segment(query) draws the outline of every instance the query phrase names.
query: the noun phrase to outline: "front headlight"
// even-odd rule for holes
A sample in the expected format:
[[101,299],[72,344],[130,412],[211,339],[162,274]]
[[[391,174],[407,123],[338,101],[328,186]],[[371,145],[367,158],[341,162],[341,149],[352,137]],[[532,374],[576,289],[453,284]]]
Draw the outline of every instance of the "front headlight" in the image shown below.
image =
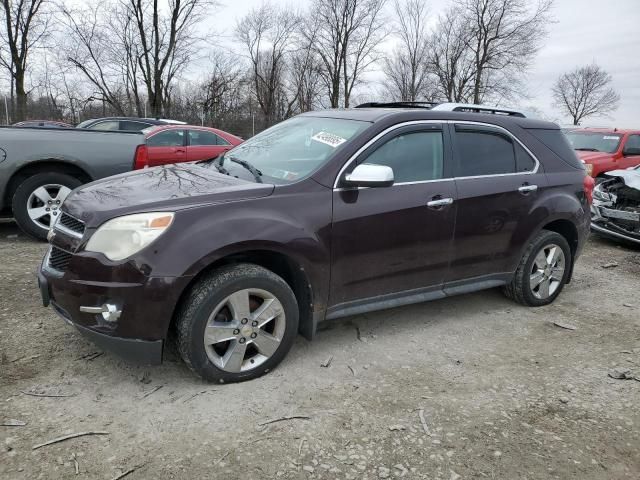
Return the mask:
[[86,245],[85,250],[104,254],[108,258],[113,261],[123,260],[138,252],[153,242],[171,225],[174,216],[173,212],[152,212],[118,217],[108,221],[98,228]]
[[587,174],[587,175],[592,176],[593,170],[593,165],[585,162],[585,167]]

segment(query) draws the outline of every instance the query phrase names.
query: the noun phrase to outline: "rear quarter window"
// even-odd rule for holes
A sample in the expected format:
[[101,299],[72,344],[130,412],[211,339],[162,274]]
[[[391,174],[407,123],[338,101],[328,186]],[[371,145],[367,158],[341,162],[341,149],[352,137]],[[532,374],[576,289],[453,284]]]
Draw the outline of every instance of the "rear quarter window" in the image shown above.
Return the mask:
[[542,143],[566,163],[575,168],[584,169],[584,167],[571,146],[563,132],[559,129],[527,129],[528,132]]

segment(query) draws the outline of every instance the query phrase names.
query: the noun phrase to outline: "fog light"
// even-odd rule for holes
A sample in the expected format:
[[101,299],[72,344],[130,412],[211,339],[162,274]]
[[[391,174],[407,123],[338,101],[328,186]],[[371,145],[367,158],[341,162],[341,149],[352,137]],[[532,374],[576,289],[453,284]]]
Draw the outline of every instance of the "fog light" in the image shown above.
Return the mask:
[[104,320],[108,322],[116,322],[120,317],[122,311],[112,304],[105,304],[98,307],[82,306],[78,309],[84,313],[101,314]]

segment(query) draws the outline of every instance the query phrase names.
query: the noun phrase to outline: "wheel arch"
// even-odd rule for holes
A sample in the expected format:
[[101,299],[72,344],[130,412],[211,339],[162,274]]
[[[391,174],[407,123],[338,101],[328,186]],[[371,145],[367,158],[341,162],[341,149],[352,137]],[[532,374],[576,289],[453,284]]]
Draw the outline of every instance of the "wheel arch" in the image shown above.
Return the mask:
[[566,219],[556,219],[542,226],[541,229],[549,230],[557,233],[563,236],[567,241],[571,249],[572,256],[574,256],[578,248],[578,240],[579,242],[578,230],[574,223],[570,220]]
[[580,238],[579,236],[578,229],[573,221],[567,218],[560,217],[543,223],[531,236],[532,239],[534,237],[543,230],[548,230],[563,236],[569,245],[571,252],[571,264],[569,268],[569,275],[567,278],[567,283],[570,283],[573,276],[573,267],[575,263],[575,258]]
[[176,315],[192,288],[200,279],[221,267],[234,264],[249,263],[258,265],[280,276],[291,288],[297,300],[299,308],[299,333],[310,340],[314,337],[316,323],[314,319],[314,291],[307,271],[301,263],[289,255],[273,249],[257,248],[234,252],[218,258],[204,267],[195,275],[191,279],[181,293],[173,311],[169,328],[170,333],[175,329],[176,321]]
[[75,177],[83,183],[87,183],[93,180],[90,174],[84,169],[75,164],[63,160],[55,159],[45,159],[37,161],[31,162],[21,167],[14,172],[9,179],[3,197],[4,204],[7,209],[11,209],[11,200],[18,186],[26,179],[35,174],[52,172],[68,174]]

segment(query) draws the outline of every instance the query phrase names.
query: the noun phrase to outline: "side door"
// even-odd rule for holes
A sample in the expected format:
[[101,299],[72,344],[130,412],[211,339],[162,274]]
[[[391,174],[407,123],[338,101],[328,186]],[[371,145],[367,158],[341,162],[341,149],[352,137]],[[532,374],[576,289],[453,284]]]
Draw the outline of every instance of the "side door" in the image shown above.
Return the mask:
[[624,146],[622,151],[623,157],[620,162],[620,168],[624,168],[623,169],[636,166],[640,164],[640,134],[630,134],[627,138]]
[[455,178],[458,200],[453,254],[447,282],[458,282],[495,276],[497,280],[515,269],[521,255],[521,251],[535,227],[536,219],[529,215],[542,191],[548,184],[540,163],[506,130],[496,127],[467,123],[457,123],[450,126],[455,167]]
[[[328,318],[332,317],[332,311],[348,308],[352,305],[388,299],[390,307],[404,296],[440,292],[448,267],[455,217],[455,186],[449,170],[450,156],[442,125],[435,123],[420,123],[392,130],[371,144],[348,165],[337,179],[333,194],[332,253],[331,285]],[[391,187],[369,188],[344,188],[340,181],[361,163],[391,166],[394,172],[394,183]]]
[[213,132],[205,130],[193,129],[188,130],[187,161],[198,161],[213,158],[230,149],[232,146],[221,137]]
[[154,134],[147,138],[149,166],[155,166],[182,162],[186,162],[186,139],[185,130],[179,129],[171,129],[169,130],[162,130]]

